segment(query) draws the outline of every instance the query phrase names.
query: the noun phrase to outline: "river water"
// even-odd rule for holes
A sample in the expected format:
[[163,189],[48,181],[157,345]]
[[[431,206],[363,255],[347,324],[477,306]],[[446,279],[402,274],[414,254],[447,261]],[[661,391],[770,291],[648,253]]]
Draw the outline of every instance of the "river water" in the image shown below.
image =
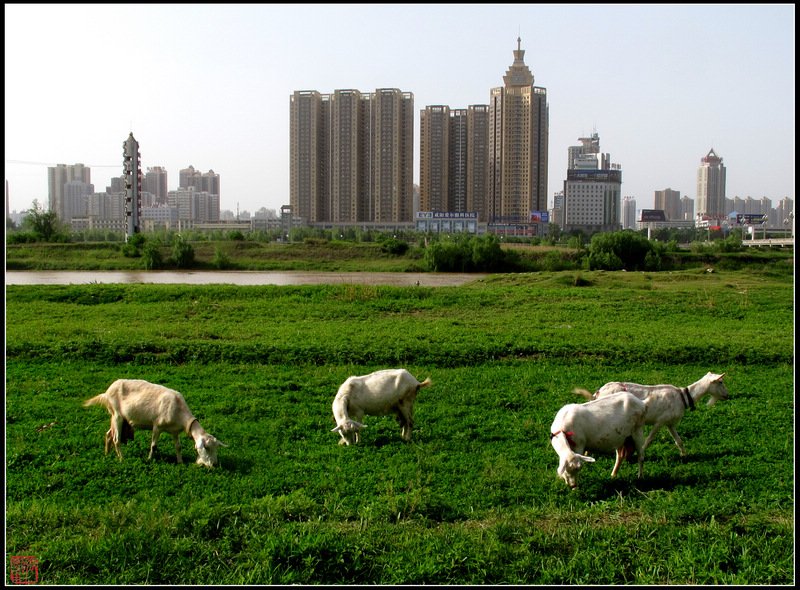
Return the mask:
[[488,276],[487,274],[469,273],[402,273],[380,272],[324,272],[302,271],[88,271],[5,271],[6,285],[60,285],[98,283],[107,284],[115,283],[132,284],[195,284],[278,285],[357,284],[400,286],[456,286]]

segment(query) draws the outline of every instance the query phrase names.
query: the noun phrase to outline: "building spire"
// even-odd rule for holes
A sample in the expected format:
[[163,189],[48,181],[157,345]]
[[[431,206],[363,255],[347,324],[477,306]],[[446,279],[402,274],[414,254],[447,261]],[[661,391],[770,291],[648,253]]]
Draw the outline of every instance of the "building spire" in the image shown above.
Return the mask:
[[532,86],[534,82],[534,78],[528,67],[524,63],[525,50],[521,50],[521,37],[518,37],[518,49],[513,51],[514,55],[514,61],[504,77],[505,86]]

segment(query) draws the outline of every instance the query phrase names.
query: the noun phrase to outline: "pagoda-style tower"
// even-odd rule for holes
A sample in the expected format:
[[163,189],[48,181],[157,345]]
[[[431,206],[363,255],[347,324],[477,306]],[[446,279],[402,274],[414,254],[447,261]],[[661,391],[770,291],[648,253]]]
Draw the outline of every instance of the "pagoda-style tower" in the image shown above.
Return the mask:
[[134,138],[131,131],[128,139],[123,143],[123,175],[125,179],[126,234],[126,240],[134,234],[140,232],[141,188],[142,173],[138,142]]

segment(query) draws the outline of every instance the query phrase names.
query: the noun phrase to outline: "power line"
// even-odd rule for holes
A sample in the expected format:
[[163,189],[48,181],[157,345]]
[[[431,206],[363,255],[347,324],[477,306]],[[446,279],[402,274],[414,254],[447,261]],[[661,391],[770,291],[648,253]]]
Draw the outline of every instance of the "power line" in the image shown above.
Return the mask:
[[[5,162],[13,164],[34,165],[45,166],[49,166],[53,167],[58,165],[57,163],[39,162],[6,159]],[[83,164],[84,166],[94,168],[120,168],[123,166],[121,164],[109,165],[105,165]]]

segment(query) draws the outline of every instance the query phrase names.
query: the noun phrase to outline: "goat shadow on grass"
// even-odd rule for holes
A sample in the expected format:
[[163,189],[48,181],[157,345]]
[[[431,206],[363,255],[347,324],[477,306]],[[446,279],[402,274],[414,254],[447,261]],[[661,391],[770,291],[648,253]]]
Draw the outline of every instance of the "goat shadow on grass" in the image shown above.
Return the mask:
[[594,481],[587,485],[582,482],[578,488],[582,496],[595,501],[612,499],[621,495],[630,494],[638,491],[644,493],[655,491],[672,492],[679,488],[702,486],[712,481],[718,481],[722,479],[728,479],[739,482],[740,476],[733,474],[729,476],[722,474],[716,474],[712,476],[688,475],[684,476],[664,475],[648,476],[646,472],[641,479],[635,477],[610,479],[606,481]]

